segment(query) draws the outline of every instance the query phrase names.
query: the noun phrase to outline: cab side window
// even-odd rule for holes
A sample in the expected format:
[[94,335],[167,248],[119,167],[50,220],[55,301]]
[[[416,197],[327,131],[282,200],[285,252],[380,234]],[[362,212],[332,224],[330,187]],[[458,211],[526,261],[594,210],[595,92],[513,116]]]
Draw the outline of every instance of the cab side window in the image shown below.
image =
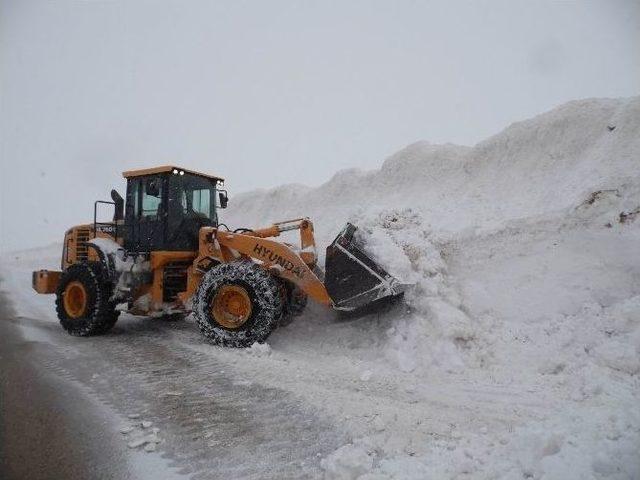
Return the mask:
[[210,205],[211,189],[194,189],[192,192],[192,208],[194,212],[204,215],[207,219],[211,218],[211,210]]

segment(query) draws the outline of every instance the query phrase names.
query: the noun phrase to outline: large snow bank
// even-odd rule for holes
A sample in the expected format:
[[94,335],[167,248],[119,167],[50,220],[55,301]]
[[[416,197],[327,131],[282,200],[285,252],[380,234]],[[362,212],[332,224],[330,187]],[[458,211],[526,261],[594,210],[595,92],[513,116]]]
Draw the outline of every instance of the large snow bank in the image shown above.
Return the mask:
[[640,147],[640,96],[629,99],[596,99],[571,102],[532,119],[514,124],[498,134],[472,148],[453,145],[433,145],[426,142],[416,142],[387,159],[378,171],[345,170],[338,173],[330,180],[316,189],[294,185],[242,194],[234,197],[225,216],[226,221],[236,226],[248,226],[307,215],[316,222],[316,229],[324,243],[330,241],[350,216],[385,208],[419,210],[424,219],[424,225],[432,229],[458,231],[470,227],[498,226],[508,220],[558,211],[577,204],[593,191],[619,188],[622,184],[639,181],[638,154]]
[[[536,397],[521,404],[496,396],[497,403],[510,411],[498,421],[511,423],[506,431],[489,431],[472,420],[454,426],[464,430],[443,441],[424,433],[419,447],[389,448],[391,439],[374,430],[323,461],[327,478],[640,478],[640,420],[638,382],[640,359],[640,213],[640,99],[594,99],[571,102],[544,114],[516,124],[472,148],[450,145],[413,144],[387,159],[378,171],[341,171],[321,187],[283,186],[272,190],[246,193],[233,198],[224,221],[233,227],[254,226],[305,215],[313,218],[320,247],[328,244],[347,220],[356,223],[368,240],[368,252],[400,280],[416,284],[406,295],[407,309],[387,313],[381,340],[367,345],[402,375],[412,375],[416,394],[429,392],[432,384],[456,378],[468,385],[484,384],[509,385],[519,395]],[[469,397],[467,407],[480,416],[484,404]],[[421,430],[413,425],[405,437]],[[531,405],[541,401],[540,412]]]
[[[423,321],[407,318],[402,321],[413,325],[411,333],[404,331],[403,323],[398,321],[390,335],[392,344],[400,337],[413,339],[414,347],[400,349],[402,368],[412,370],[417,360],[433,357],[433,363],[441,363],[449,369],[464,366],[450,350],[452,342],[461,345],[473,338],[478,319],[472,321],[465,312],[458,291],[451,287],[443,255],[455,240],[476,234],[487,235],[523,219],[571,218],[574,223],[581,221],[619,223],[619,215],[638,207],[638,186],[640,182],[640,97],[628,99],[594,99],[572,102],[529,120],[517,123],[472,148],[450,145],[432,145],[426,142],[413,144],[387,159],[379,170],[366,172],[355,170],[340,171],[328,182],[316,188],[293,185],[243,194],[234,198],[224,220],[232,226],[255,226],[287,218],[309,216],[315,223],[319,246],[326,246],[347,220],[357,224],[368,239],[368,252],[401,281],[418,284],[406,297]],[[427,350],[416,354],[415,349]]]

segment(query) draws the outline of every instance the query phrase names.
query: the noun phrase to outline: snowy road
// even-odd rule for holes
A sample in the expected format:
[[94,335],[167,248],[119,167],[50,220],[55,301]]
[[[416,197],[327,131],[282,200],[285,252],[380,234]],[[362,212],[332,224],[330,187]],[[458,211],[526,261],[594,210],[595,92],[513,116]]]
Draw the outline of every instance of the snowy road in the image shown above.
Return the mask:
[[[28,357],[42,366],[42,370],[52,383],[70,381],[78,385],[87,398],[85,403],[97,400],[119,415],[121,424],[134,424],[141,420],[153,422],[161,441],[157,448],[176,471],[200,478],[311,478],[319,476],[319,458],[343,444],[344,440],[332,420],[319,417],[315,411],[303,402],[280,390],[234,380],[230,374],[233,367],[208,355],[195,353],[179,345],[175,337],[201,344],[200,336],[191,322],[172,323],[130,317],[122,319],[111,335],[93,338],[68,337],[55,322],[26,318],[13,318],[4,311],[2,328],[17,337],[17,321],[33,342],[33,349],[20,348],[25,342],[3,346],[3,354],[24,360]],[[111,458],[101,458],[102,452],[91,453],[86,460],[102,460],[112,466],[107,469],[116,478],[128,478],[116,468],[122,461],[114,461],[113,457],[121,456],[129,435],[120,435],[121,444],[105,449]],[[88,423],[77,437],[64,443],[102,444],[103,440],[90,438],[95,425]],[[58,428],[72,420],[74,409],[70,408],[59,419]],[[26,385],[36,381],[30,376],[21,379]],[[116,432],[121,425],[117,423],[106,427]],[[34,392],[34,396],[47,404],[47,399]],[[129,419],[128,415],[140,415],[139,419]],[[32,425],[34,430],[42,430],[38,425]],[[85,416],[80,410],[78,420]]]
[[127,448],[119,442],[119,434],[110,428],[109,420],[79,389],[41,369],[40,362],[50,345],[23,339],[16,324],[18,320],[10,309],[5,297],[0,293],[0,347],[2,367],[0,371],[0,477],[8,480],[17,479],[64,478],[72,480],[90,478],[93,470],[105,472],[115,479],[127,478],[132,473],[129,468]]

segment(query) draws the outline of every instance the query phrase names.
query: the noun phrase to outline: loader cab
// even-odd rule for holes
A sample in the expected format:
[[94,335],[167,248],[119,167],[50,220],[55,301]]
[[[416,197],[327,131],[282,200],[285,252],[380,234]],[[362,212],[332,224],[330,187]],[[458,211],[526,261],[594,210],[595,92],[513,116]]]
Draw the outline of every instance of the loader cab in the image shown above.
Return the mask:
[[131,252],[174,251],[198,251],[198,233],[201,227],[218,225],[217,209],[226,207],[226,192],[220,189],[223,179],[171,166],[163,167],[125,172],[124,175],[127,180],[126,204],[124,218],[124,248]]

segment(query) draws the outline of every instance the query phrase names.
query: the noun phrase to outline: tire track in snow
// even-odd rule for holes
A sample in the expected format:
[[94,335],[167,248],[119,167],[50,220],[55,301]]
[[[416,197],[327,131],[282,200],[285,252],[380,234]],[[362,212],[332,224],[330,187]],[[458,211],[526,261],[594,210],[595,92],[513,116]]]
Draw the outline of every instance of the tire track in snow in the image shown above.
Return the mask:
[[[158,324],[158,320],[146,319],[133,322],[126,320],[109,335],[89,338],[68,338],[72,345],[72,352],[61,338],[52,337],[58,351],[51,350],[45,362],[47,368],[86,387],[102,401],[124,415],[137,413],[161,429],[160,437],[165,441],[158,446],[162,454],[181,472],[197,479],[230,478],[262,479],[267,478],[317,478],[320,474],[319,459],[346,442],[345,437],[330,419],[322,418],[316,410],[282,390],[235,380],[231,371],[233,367],[211,357],[168,342],[171,330],[191,329],[193,325],[175,324]],[[194,341],[203,341],[194,331]],[[36,320],[33,325],[42,323]]]

